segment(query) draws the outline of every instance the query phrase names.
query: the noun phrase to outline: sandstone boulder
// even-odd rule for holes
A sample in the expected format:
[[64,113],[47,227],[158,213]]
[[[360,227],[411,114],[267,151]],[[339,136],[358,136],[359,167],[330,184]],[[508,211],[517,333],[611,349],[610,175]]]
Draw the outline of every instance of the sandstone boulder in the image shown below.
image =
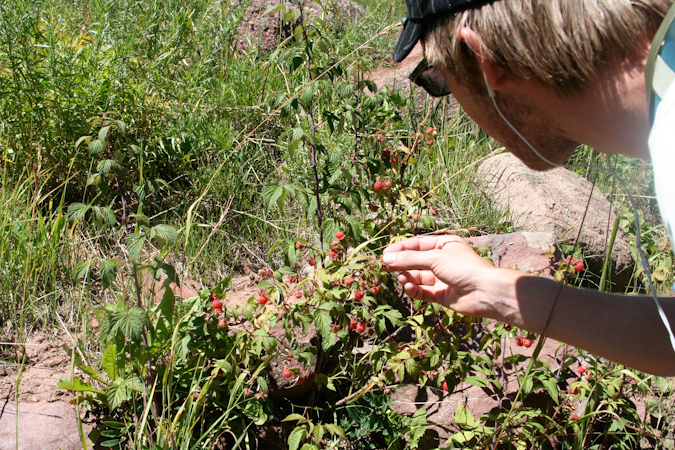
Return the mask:
[[[605,196],[587,180],[567,169],[558,168],[545,172],[539,172],[529,169],[511,153],[504,153],[488,159],[479,168],[476,176],[477,182],[500,209],[507,211],[518,228],[524,231],[553,233],[562,243],[573,244],[578,236],[578,244],[584,255],[589,270],[597,276],[601,273],[606,250],[610,240],[616,212]],[[612,280],[616,288],[622,288],[630,279],[633,263],[629,245],[623,232],[619,229],[612,252]]]

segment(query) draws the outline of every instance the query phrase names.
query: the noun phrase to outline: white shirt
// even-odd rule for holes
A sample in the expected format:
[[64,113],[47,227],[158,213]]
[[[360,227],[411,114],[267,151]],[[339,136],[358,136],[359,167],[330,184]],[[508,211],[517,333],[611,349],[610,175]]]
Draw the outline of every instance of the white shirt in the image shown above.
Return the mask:
[[662,218],[672,245],[675,245],[675,114],[675,82],[669,87],[657,108],[648,143],[653,164],[656,194]]

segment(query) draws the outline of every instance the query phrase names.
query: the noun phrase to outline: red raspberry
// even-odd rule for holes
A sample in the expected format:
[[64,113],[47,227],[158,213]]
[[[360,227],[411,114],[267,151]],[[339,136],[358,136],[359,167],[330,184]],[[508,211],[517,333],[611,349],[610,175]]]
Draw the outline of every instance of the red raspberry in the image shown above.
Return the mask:
[[350,326],[349,324],[350,329],[355,330],[356,330],[357,326],[358,326],[358,322],[353,318],[351,318],[350,321]]
[[516,337],[516,345],[518,346],[522,346],[524,345],[524,341],[523,337],[519,335],[519,336]]
[[533,342],[529,339],[524,339],[523,342],[523,346],[528,348],[531,347],[532,343]]
[[334,247],[340,244],[340,240],[336,239],[335,240],[331,242],[331,246]]
[[299,241],[297,243],[296,241],[295,248],[297,249],[301,249],[305,246]]
[[390,150],[387,148],[383,150],[383,154],[384,158],[389,158],[390,156]]
[[426,139],[426,144],[430,146],[433,145],[434,141],[433,139]]
[[580,392],[579,391],[578,387],[574,387],[574,388],[571,392],[572,395],[576,395]]
[[215,293],[211,293],[209,297],[210,300],[213,301],[217,299],[218,299],[218,295]]
[[365,330],[365,325],[361,322],[359,322],[356,327],[356,331],[359,333],[363,333]]
[[584,374],[586,371],[586,367],[582,365],[583,366],[579,366],[579,368],[577,370],[579,374]]
[[371,288],[371,292],[373,295],[377,295],[379,292],[379,287],[377,286]]
[[435,128],[431,127],[428,127],[426,130],[426,134],[429,135],[436,133],[436,132]]
[[287,368],[284,368],[282,372],[283,377],[288,378],[290,378],[292,376],[292,372]]
[[449,387],[447,383],[448,382],[444,380],[442,384],[442,387],[444,391],[449,392]]
[[260,305],[264,305],[268,302],[269,298],[267,295],[263,294],[258,299],[258,304]]
[[218,324],[219,328],[223,328],[227,327],[227,323],[225,319],[219,319],[219,320]]
[[577,414],[574,413],[570,415],[570,420],[573,421],[579,420],[579,418]]
[[333,249],[331,249],[328,251],[328,255],[332,260],[336,260],[338,256],[338,252]]
[[393,156],[390,159],[390,163],[395,164],[397,163],[397,158]]
[[354,281],[352,277],[350,276],[346,276],[348,277],[345,277],[344,281],[343,281],[346,286],[350,286],[353,282]]
[[584,263],[582,261],[578,261],[574,266],[574,271],[578,273],[583,271],[585,267]]
[[315,266],[316,264],[316,259],[314,257],[310,257],[308,261],[308,264],[311,266]]
[[341,240],[342,239],[346,236],[345,235],[342,231],[338,231],[335,235],[337,239]]
[[221,300],[217,298],[215,299],[214,299],[212,303],[212,308],[215,310],[221,310],[223,305]]
[[331,332],[336,333],[340,330],[340,326],[336,324],[332,324],[331,327]]
[[354,297],[356,300],[360,300],[363,298],[364,294],[365,293],[361,290],[356,290],[354,293]]
[[387,190],[387,191],[392,187],[392,183],[390,179],[389,181],[388,179],[383,182],[385,190]]
[[374,183],[373,188],[375,191],[379,191],[383,189],[384,185],[383,185],[382,181],[379,180]]

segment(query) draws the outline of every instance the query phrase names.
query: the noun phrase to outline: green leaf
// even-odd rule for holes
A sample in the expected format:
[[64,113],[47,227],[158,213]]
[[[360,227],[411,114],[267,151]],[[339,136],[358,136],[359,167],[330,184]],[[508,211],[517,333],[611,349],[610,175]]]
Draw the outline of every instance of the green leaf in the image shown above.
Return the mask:
[[113,170],[120,170],[122,169],[121,165],[114,160],[110,159],[104,159],[97,164],[96,170],[101,174],[105,174],[109,173]]
[[122,262],[116,259],[110,259],[102,262],[99,268],[102,284],[102,289],[104,290],[108,288],[114,281],[116,277],[117,268],[122,266],[124,264]]
[[132,400],[132,394],[134,391],[139,392],[143,392],[144,387],[142,382],[136,375],[132,375],[126,378],[117,378],[115,381],[110,383],[106,389],[106,393],[109,405],[112,410],[116,409],[124,402]]
[[143,246],[144,246],[146,237],[145,234],[139,233],[132,233],[125,237],[125,242],[127,250],[131,259],[136,261],[139,259]]
[[290,414],[281,421],[283,422],[296,421],[299,423],[307,423],[308,421],[305,417],[301,415],[296,413],[291,413],[293,414]]
[[300,444],[306,437],[307,431],[304,426],[299,426],[294,429],[290,434],[288,440],[289,450],[296,450],[299,448]]
[[103,354],[101,362],[103,371],[107,374],[111,381],[115,381],[117,377],[116,361],[117,353],[117,349],[115,344],[109,344],[106,348]]
[[145,328],[150,328],[150,322],[146,311],[139,307],[135,306],[126,311],[123,309],[119,309],[114,312],[112,318],[111,334],[115,335],[120,331],[125,338],[134,341],[139,341]]
[[88,279],[93,261],[95,261],[92,259],[75,264],[74,273],[76,279],[81,280]]
[[83,218],[89,210],[91,206],[81,203],[73,203],[68,206],[67,215],[68,220],[72,222],[73,221]]
[[103,391],[97,389],[93,387],[79,378],[76,378],[72,380],[68,379],[60,380],[57,386],[58,389],[61,389],[78,392],[93,392],[103,394]]
[[95,139],[97,140],[91,140],[89,143],[88,148],[90,155],[94,156],[100,154],[104,149],[103,143],[101,140]]
[[324,309],[315,309],[313,313],[315,326],[324,339],[326,339],[332,334],[331,329],[332,319],[329,311]]
[[463,428],[472,429],[476,427],[478,423],[470,412],[464,408],[464,406],[459,402],[456,413],[454,417],[454,421]]
[[277,185],[270,185],[265,188],[262,193],[265,206],[269,211],[275,203],[281,209],[286,198],[285,194],[285,190],[283,186]]
[[101,141],[105,141],[107,138],[110,128],[109,124],[108,126],[104,126],[100,129],[98,135],[98,139]]
[[345,436],[344,430],[339,426],[334,424],[328,424],[324,425],[326,429],[330,434],[334,436],[337,435],[342,437],[346,437]]
[[171,324],[173,319],[174,308],[175,302],[175,297],[172,289],[168,286],[167,286],[162,297],[162,300],[160,304],[160,309],[162,317],[166,319],[169,324]]
[[545,375],[540,376],[540,380],[548,392],[549,396],[559,405],[559,388],[555,378],[551,376],[547,376]]
[[356,218],[352,216],[346,216],[345,218],[349,226],[349,234],[355,242],[361,242],[361,236],[363,232],[363,224]]
[[175,243],[177,240],[177,233],[176,229],[172,226],[164,224],[160,224],[151,228],[149,236],[150,236],[150,239],[155,239],[161,241],[160,244],[162,245],[167,242],[171,244]]

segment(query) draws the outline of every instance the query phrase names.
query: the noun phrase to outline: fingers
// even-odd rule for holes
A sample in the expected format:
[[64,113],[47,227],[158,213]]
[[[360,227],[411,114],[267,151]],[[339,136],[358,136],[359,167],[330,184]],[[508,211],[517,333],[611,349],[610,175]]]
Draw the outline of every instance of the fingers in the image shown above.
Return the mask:
[[383,254],[405,251],[426,251],[436,249],[442,249],[444,245],[450,242],[465,242],[462,238],[452,235],[446,235],[444,236],[430,236],[416,237],[392,244],[384,250]]
[[423,285],[419,285],[412,283],[405,283],[404,288],[405,291],[408,296],[414,299],[421,300],[427,302],[437,302],[441,300],[437,294],[437,288],[433,286]]
[[405,271],[400,273],[398,278],[400,283],[404,285],[407,283],[411,283],[419,285],[427,285],[431,286],[435,285],[438,280],[436,276],[430,271],[424,271],[413,270],[409,271]]

